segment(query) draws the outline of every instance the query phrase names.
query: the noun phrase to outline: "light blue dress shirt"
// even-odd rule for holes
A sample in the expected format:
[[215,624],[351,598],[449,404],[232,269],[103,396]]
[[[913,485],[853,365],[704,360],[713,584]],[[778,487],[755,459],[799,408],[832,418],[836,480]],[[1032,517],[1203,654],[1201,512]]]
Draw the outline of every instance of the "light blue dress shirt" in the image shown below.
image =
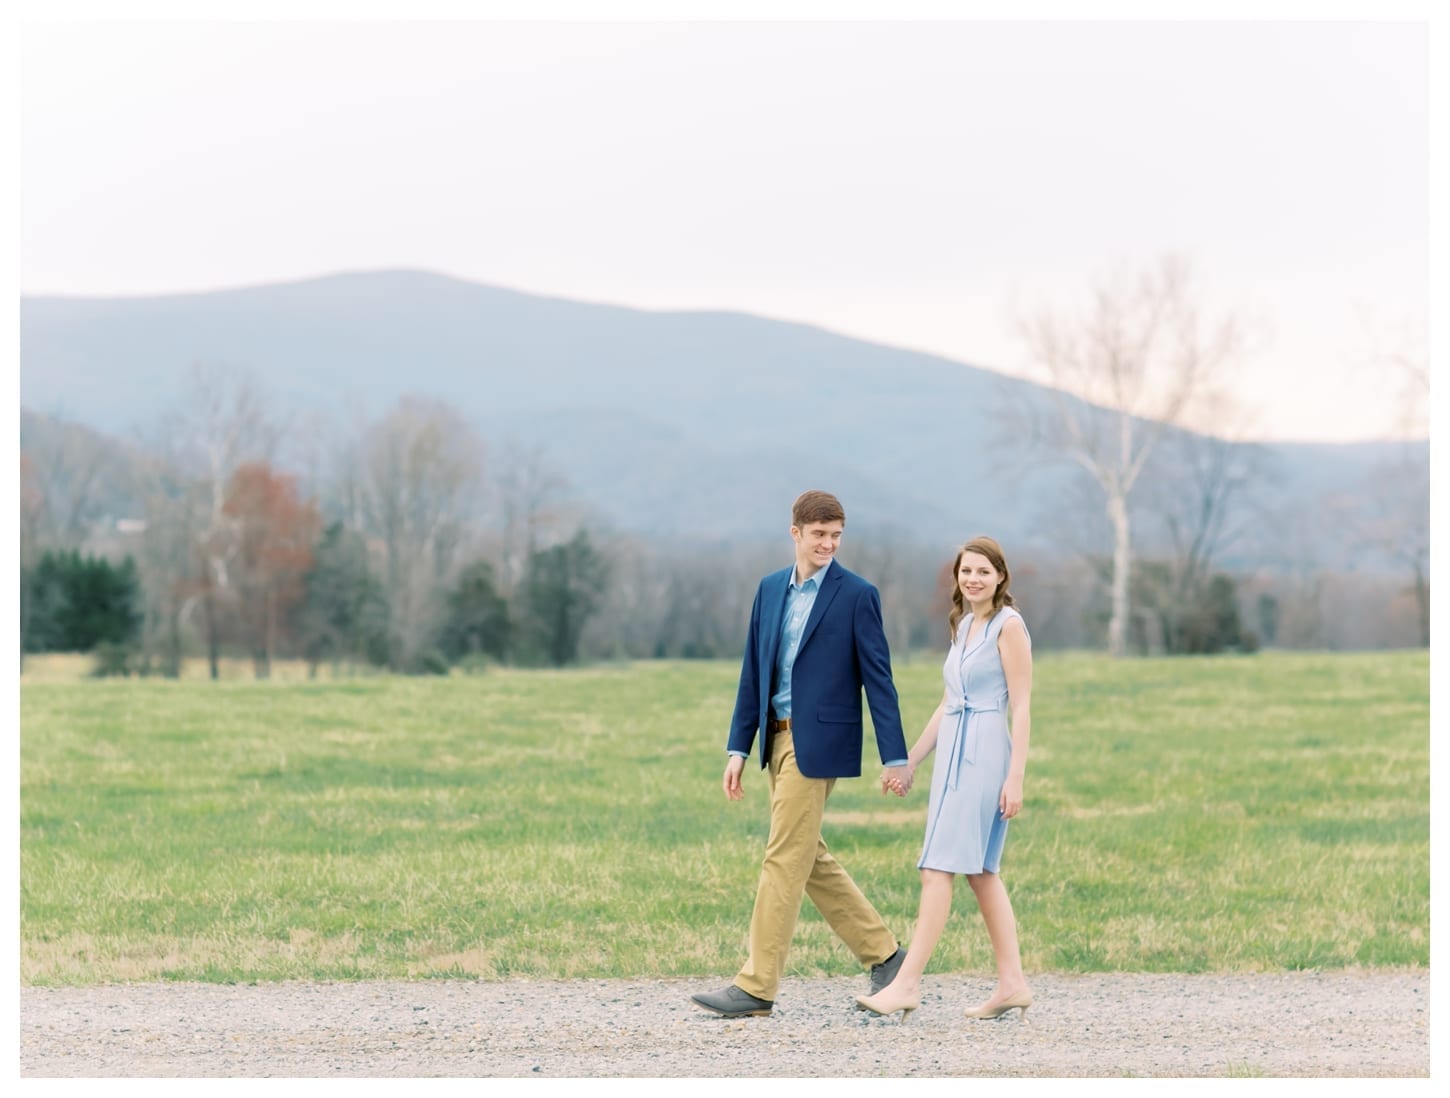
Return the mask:
[[[825,577],[833,562],[829,561],[805,582],[797,582],[798,571],[793,570],[782,621],[780,642],[776,658],[775,675],[776,692],[771,699],[771,709],[778,721],[791,717],[791,681],[794,664],[804,630]],[[886,766],[905,766],[907,759],[885,763]],[[730,750],[729,754],[746,757],[744,752]]]
[[829,561],[811,577],[803,582],[797,580],[797,572],[793,572],[787,595],[775,668],[775,681],[778,691],[771,697],[771,707],[778,721],[791,717],[791,676],[802,636],[821,585],[832,563]]

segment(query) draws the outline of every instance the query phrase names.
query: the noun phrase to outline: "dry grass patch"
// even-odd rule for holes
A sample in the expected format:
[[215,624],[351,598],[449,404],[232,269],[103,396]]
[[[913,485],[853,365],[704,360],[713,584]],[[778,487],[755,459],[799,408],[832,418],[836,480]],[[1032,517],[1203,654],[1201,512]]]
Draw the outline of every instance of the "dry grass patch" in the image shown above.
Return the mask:
[[912,808],[901,808],[874,810],[842,811],[827,810],[824,815],[824,826],[877,827],[910,827],[923,828],[925,823],[925,809],[922,804]]

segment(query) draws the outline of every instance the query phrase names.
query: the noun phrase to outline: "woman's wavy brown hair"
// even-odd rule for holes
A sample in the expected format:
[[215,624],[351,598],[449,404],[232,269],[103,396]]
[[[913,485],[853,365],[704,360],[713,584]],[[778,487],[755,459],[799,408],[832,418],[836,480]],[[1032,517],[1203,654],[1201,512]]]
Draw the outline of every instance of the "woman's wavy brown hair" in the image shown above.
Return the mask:
[[1001,546],[992,538],[984,535],[973,538],[958,550],[951,571],[952,594],[949,618],[949,643],[954,643],[958,626],[971,611],[961,590],[958,576],[962,557],[969,552],[982,555],[1002,577],[993,598],[993,612],[1015,604],[1009,589],[1010,575]]

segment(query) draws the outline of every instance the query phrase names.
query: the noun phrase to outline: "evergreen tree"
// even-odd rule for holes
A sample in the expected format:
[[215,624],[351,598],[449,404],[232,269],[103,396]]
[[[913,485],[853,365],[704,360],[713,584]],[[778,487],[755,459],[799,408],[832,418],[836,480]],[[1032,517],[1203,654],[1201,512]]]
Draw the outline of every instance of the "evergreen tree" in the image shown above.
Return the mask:
[[545,659],[556,666],[563,666],[577,659],[580,636],[586,621],[600,608],[610,572],[609,563],[590,542],[587,532],[581,529],[569,542],[531,554],[524,585],[524,607],[529,635],[538,645]]
[[28,626],[24,640],[28,651],[90,651],[102,643],[126,645],[135,641],[141,622],[139,607],[140,586],[134,562],[129,556],[118,566],[100,557],[82,557],[77,550],[45,552],[25,579],[28,590]]
[[442,651],[454,663],[467,655],[484,654],[502,660],[508,652],[511,632],[507,603],[497,589],[494,570],[490,562],[479,560],[467,566],[460,574],[456,585],[448,596],[448,610],[442,640]]
[[314,670],[323,660],[338,662],[360,660],[377,666],[388,662],[388,606],[381,586],[368,567],[367,548],[361,535],[336,522],[326,529],[316,548],[312,569],[305,578],[306,591],[300,617],[304,654]]

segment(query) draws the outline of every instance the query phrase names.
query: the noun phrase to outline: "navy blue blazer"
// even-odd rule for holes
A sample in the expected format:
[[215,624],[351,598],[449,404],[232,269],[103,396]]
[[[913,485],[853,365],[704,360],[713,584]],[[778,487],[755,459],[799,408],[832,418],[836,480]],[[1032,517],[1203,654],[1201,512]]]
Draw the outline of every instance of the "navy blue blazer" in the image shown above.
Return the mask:
[[[857,777],[861,772],[864,729],[861,695],[864,688],[882,761],[908,758],[883,624],[879,594],[873,585],[834,562],[828,570],[803,631],[792,673],[791,736],[800,773],[813,778]],[[769,574],[760,582],[753,605],[727,750],[751,753],[757,731],[761,731],[761,767],[768,765],[772,747],[767,721],[785,605],[793,567]]]

